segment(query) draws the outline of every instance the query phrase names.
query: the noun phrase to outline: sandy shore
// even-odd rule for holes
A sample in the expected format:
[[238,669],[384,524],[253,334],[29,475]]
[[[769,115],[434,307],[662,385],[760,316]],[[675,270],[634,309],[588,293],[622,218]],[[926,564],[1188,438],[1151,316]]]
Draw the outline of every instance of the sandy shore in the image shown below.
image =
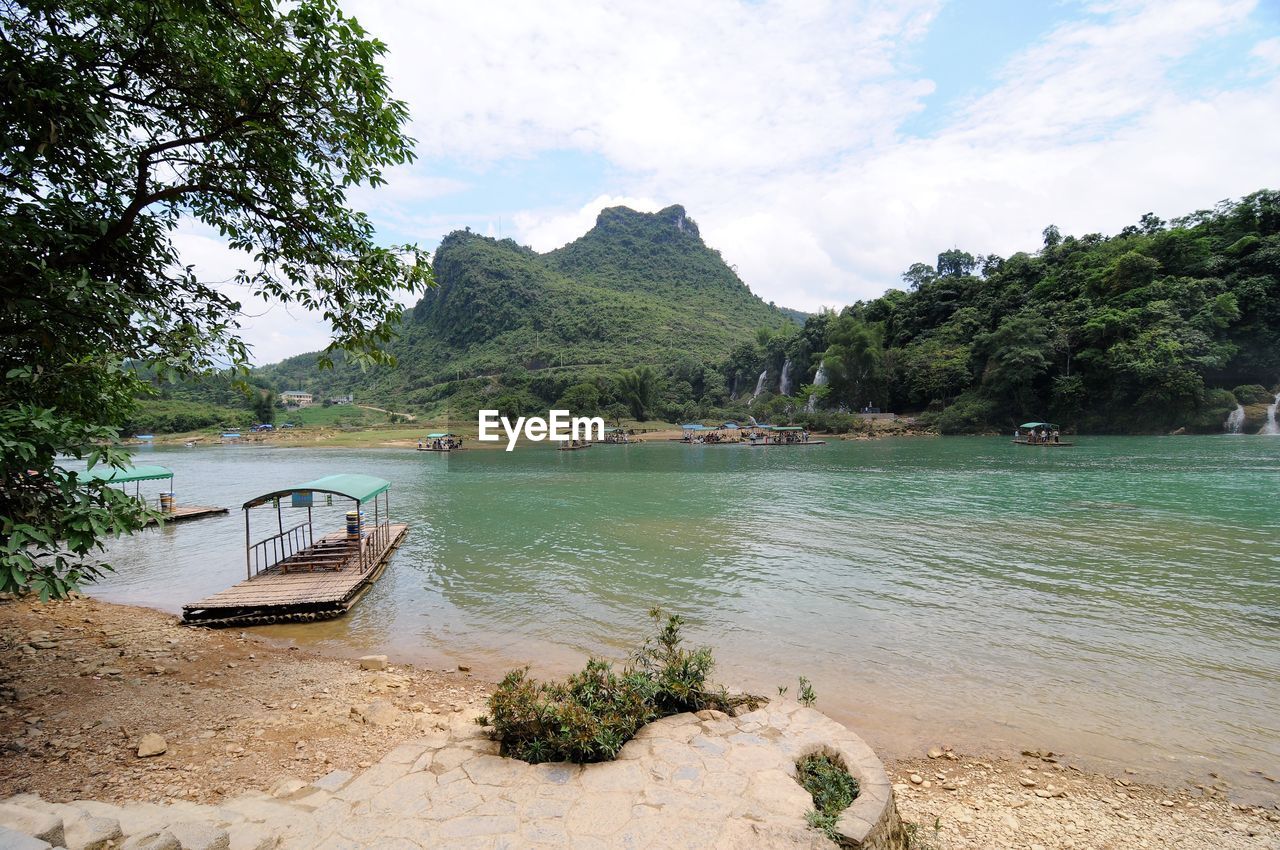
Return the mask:
[[[0,648],[6,659],[0,678],[0,796],[35,791],[50,801],[89,797],[109,802],[184,800],[215,803],[248,790],[267,790],[284,774],[309,781],[338,768],[358,772],[402,742],[482,706],[491,686],[463,669],[431,670],[399,664],[363,670],[359,662],[274,644],[251,633],[184,628],[169,614],[82,598],[58,603],[0,601]],[[1077,770],[1067,758],[1045,753],[994,762],[936,749],[919,757],[887,762],[904,819],[915,824],[918,848],[1263,848],[1280,849],[1280,809],[1236,806],[1213,786],[1189,793]],[[147,734],[164,738],[164,754],[140,758],[137,747]]]

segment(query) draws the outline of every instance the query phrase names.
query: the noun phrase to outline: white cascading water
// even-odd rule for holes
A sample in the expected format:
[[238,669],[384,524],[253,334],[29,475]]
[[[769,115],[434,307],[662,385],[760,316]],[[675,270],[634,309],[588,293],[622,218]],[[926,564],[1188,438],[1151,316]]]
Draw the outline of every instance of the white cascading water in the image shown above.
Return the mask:
[[[815,387],[824,386],[828,383],[829,379],[826,372],[825,364],[820,364],[819,368],[816,373],[813,384]],[[811,413],[815,412],[817,397],[811,394],[806,405],[806,412]]]
[[1277,422],[1277,408],[1280,407],[1280,392],[1275,397],[1272,404],[1268,407],[1267,416],[1267,420],[1259,434],[1273,436],[1280,435],[1280,426]]
[[1243,427],[1245,416],[1245,411],[1243,405],[1237,405],[1234,411],[1229,414],[1224,426],[1226,433],[1231,434],[1241,434]]
[[789,358],[786,358],[780,375],[779,388],[779,394],[785,396],[789,396],[791,388],[790,372],[792,364]]
[[759,396],[763,391],[765,382],[767,375],[767,369],[760,373],[756,386],[749,403],[754,402],[755,398]]

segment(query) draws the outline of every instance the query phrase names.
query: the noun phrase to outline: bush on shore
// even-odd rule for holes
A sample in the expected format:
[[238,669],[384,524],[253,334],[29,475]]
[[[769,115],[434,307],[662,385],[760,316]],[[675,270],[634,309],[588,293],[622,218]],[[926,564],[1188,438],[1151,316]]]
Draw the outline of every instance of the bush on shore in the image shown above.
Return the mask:
[[591,658],[584,669],[560,681],[542,682],[528,677],[528,668],[513,670],[501,681],[488,701],[489,714],[476,719],[479,724],[492,727],[489,736],[502,744],[502,754],[529,762],[567,761],[585,763],[613,760],[626,742],[646,723],[680,712],[713,709],[727,711],[744,704],[753,708],[763,699],[747,695],[730,696],[723,687],[716,688],[707,681],[715,662],[708,648],[689,649],[682,647],[682,618],[655,609],[649,613],[660,629],[636,651],[620,674],[609,661]]

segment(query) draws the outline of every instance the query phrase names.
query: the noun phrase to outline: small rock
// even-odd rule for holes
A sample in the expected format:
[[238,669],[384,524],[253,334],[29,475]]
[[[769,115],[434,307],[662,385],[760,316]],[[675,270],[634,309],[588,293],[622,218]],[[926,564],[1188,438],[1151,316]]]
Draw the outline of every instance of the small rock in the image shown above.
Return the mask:
[[119,822],[113,818],[89,816],[73,821],[65,830],[65,840],[69,850],[104,850],[122,839],[123,835]]
[[1160,804],[1165,807],[1172,807],[1176,804],[1171,800],[1166,800],[1162,800]]
[[467,673],[471,672],[471,667],[466,665],[459,664],[456,669],[460,672]]
[[1033,788],[1037,785],[1036,781],[1024,776],[1025,777],[1019,777],[1018,782],[1024,787],[1029,788]]
[[933,747],[928,750],[927,753],[928,758],[933,759],[938,759],[944,757],[944,751],[938,747]]
[[912,784],[917,785],[921,785],[924,781],[923,777],[918,774],[910,774],[909,780]]
[[49,813],[34,811],[21,806],[4,803],[0,805],[0,826],[54,845],[64,845],[64,832],[62,819]]
[[229,850],[229,835],[226,830],[209,823],[189,821],[171,824],[168,829],[177,840],[183,850]]
[[163,737],[155,733],[148,733],[142,736],[137,749],[137,757],[144,758],[159,756],[167,752],[167,743]]
[[131,836],[121,845],[121,850],[183,850],[182,845],[174,835],[166,829],[162,831],[142,833]]
[[271,787],[269,792],[272,797],[281,798],[286,798],[291,796],[307,786],[306,782],[295,777],[290,777],[286,776],[278,780]]
[[387,655],[370,655],[359,658],[360,668],[364,670],[384,670],[387,665]]
[[410,705],[409,708],[410,711],[416,713],[421,713],[426,711],[426,705],[421,702],[415,702]]
[[53,846],[46,842],[0,825],[0,846],[8,850],[48,850]]
[[958,790],[958,786],[955,782],[947,781],[942,783],[940,787],[945,790],[950,791],[954,791]]
[[399,717],[399,711],[392,704],[384,700],[376,700],[366,706],[352,706],[350,714],[365,723],[371,725],[386,726],[393,725]]

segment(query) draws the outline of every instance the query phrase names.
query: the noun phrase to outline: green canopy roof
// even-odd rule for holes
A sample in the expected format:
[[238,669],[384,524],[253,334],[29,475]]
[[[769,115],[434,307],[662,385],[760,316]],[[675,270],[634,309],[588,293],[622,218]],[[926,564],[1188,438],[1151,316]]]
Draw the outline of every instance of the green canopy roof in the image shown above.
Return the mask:
[[771,426],[771,429],[775,431],[799,431],[803,430],[802,426]]
[[1020,428],[1025,428],[1054,427],[1053,423],[1043,422],[1029,422],[1021,425]]
[[171,479],[175,476],[171,469],[157,465],[146,465],[123,468],[117,468],[106,466],[101,466],[79,473],[78,477],[83,480],[105,481],[111,483],[121,483],[151,480]]
[[456,436],[451,433],[432,433],[426,435],[426,439],[436,439],[449,437]]
[[330,493],[352,499],[358,502],[365,502],[388,490],[391,482],[373,476],[358,474],[338,474],[323,477],[312,481],[264,494],[245,503],[242,508],[247,509],[270,501],[276,498],[300,492],[321,492]]

